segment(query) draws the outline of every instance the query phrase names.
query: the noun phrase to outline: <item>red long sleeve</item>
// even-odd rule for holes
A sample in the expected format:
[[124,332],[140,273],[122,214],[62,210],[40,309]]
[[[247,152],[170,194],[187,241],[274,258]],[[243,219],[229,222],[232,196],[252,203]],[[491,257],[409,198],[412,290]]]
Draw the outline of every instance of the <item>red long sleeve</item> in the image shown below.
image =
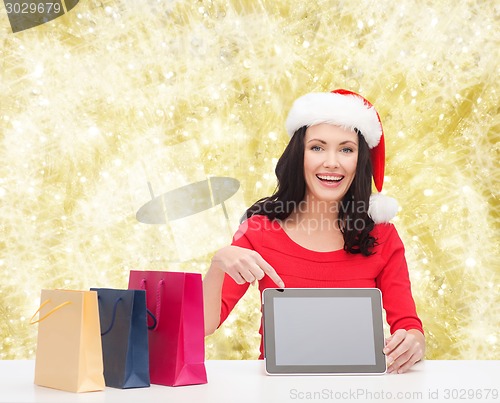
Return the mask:
[[[404,255],[404,246],[393,224],[378,224],[371,233],[377,240],[373,255],[367,257],[359,254],[350,254],[343,250],[328,252],[317,252],[306,249],[292,241],[278,223],[263,216],[253,216],[242,224],[235,235],[232,244],[257,251],[278,273],[288,288],[377,288],[381,289],[386,318],[392,333],[399,329],[416,329],[423,332],[421,321],[418,317],[412,295],[407,265]],[[227,274],[222,289],[221,323],[225,320],[236,304],[248,289],[248,284],[238,285]],[[274,283],[267,275],[258,283],[261,293],[266,288],[277,288]]]

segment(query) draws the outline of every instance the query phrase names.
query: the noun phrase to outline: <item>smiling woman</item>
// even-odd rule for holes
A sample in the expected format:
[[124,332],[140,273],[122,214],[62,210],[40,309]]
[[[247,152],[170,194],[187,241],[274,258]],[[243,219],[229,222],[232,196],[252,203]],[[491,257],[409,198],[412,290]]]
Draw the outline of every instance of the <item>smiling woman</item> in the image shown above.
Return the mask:
[[306,199],[311,197],[319,201],[323,201],[335,203],[339,203],[350,187],[355,177],[358,155],[358,134],[339,127],[324,123],[310,127],[306,132],[305,141],[304,164],[304,175],[306,183]]
[[[275,192],[274,168],[288,141],[283,122],[294,99],[310,91],[327,91],[342,85],[373,100],[383,120],[388,156],[383,190],[397,197],[401,209],[393,222],[405,244],[414,298],[426,329],[427,359],[462,360],[500,359],[499,330],[500,284],[498,267],[500,219],[498,152],[499,141],[498,16],[492,2],[451,0],[418,2],[373,1],[205,0],[133,1],[97,0],[81,1],[70,11],[66,0],[66,14],[49,22],[14,34],[6,11],[0,12],[1,66],[0,83],[0,253],[0,360],[35,358],[36,328],[26,323],[39,304],[40,288],[125,287],[129,269],[185,270],[206,273],[217,244],[228,243],[246,206]],[[164,224],[144,224],[136,220],[135,213],[150,197],[147,181],[158,195],[208,177],[234,177],[242,185],[227,206],[232,226],[211,224],[219,218],[206,211],[207,221],[194,216]],[[259,292],[252,287],[217,333],[206,339],[207,359],[253,359],[259,357]],[[14,0],[9,3],[44,3]]]
[[[308,94],[296,100],[288,116],[287,129],[291,139],[276,166],[278,186],[274,194],[258,201],[247,210],[245,220],[234,237],[232,245],[222,249],[216,253],[204,280],[205,316],[206,333],[211,334],[227,317],[235,305],[246,292],[250,283],[258,281],[261,294],[267,288],[379,288],[382,293],[386,315],[392,334],[387,340],[384,352],[390,365],[389,372],[404,372],[424,356],[425,342],[422,325],[413,300],[403,245],[393,225],[387,222],[394,216],[395,210],[386,196],[377,195],[376,202],[371,193],[372,176],[377,190],[382,191],[385,153],[382,124],[373,106],[360,95],[346,90],[336,90],[329,93],[316,93]],[[381,209],[373,209],[373,204],[384,203]],[[261,358],[263,358],[263,347],[261,342]]]

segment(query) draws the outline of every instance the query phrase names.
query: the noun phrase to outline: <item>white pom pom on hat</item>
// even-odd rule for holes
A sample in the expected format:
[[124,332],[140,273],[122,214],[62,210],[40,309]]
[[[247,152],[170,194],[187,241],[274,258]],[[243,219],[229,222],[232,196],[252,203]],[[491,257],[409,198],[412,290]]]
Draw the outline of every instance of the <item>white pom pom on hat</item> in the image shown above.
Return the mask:
[[398,209],[398,204],[396,199],[387,196],[380,193],[370,195],[368,214],[373,220],[376,224],[381,223],[386,223],[396,216]]
[[323,123],[327,123],[335,125],[351,130],[357,129],[362,134],[370,149],[372,167],[374,183],[379,193],[371,195],[369,205],[368,213],[375,223],[388,223],[396,214],[398,209],[397,200],[381,194],[384,179],[385,163],[385,146],[383,129],[379,115],[371,103],[359,94],[343,89],[338,89],[328,93],[310,93],[300,97],[295,101],[288,115],[286,122],[286,129],[291,138],[298,129],[304,126],[311,126]]

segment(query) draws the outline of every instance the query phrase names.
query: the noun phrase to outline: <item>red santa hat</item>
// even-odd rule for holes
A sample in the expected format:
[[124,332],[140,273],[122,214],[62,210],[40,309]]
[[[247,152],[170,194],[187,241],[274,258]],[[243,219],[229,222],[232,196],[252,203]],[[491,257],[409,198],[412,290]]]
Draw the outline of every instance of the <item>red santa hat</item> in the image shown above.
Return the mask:
[[381,194],[384,179],[385,161],[385,146],[383,129],[379,115],[371,103],[359,94],[343,89],[338,89],[328,93],[309,93],[297,99],[294,103],[288,115],[286,122],[286,129],[291,138],[300,127],[311,126],[323,123],[327,123],[339,126],[349,130],[357,129],[363,136],[369,147],[373,173],[374,184],[379,193],[371,194],[368,213],[375,223],[382,223],[390,221],[397,214],[398,206],[396,200]]

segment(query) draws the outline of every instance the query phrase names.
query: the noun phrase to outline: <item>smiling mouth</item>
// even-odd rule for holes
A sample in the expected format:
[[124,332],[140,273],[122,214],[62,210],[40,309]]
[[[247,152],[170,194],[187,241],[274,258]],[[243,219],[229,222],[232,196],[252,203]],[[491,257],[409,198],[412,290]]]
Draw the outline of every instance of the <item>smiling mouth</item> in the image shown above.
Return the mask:
[[339,175],[316,175],[317,178],[323,182],[330,183],[337,183],[341,181],[344,177],[345,176]]

